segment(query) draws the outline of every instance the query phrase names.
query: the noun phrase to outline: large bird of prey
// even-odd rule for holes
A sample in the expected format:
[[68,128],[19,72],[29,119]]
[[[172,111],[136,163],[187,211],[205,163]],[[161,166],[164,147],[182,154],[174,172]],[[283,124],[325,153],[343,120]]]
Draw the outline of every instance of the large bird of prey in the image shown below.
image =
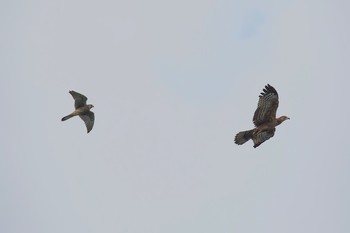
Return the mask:
[[90,109],[94,107],[94,106],[90,104],[86,105],[87,97],[81,94],[74,91],[69,91],[75,101],[75,111],[61,119],[63,121],[70,119],[71,117],[78,116],[83,120],[85,124],[87,129],[87,133],[88,133],[92,130],[94,123],[94,118],[95,120],[94,114]]
[[263,90],[263,91],[259,96],[259,100],[258,105],[253,118],[253,122],[256,128],[250,130],[239,132],[235,137],[235,143],[239,145],[243,144],[249,140],[252,139],[254,143],[254,148],[258,147],[262,143],[274,136],[275,131],[275,127],[279,125],[284,121],[291,118],[283,116],[276,118],[276,112],[279,104],[278,95],[277,91],[271,85],[267,84]]

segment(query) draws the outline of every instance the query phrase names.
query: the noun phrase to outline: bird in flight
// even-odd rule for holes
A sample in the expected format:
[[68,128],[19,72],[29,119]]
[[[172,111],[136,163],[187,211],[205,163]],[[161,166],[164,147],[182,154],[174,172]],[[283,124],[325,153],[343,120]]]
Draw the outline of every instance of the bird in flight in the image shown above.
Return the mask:
[[277,91],[271,85],[267,84],[263,90],[259,97],[258,105],[253,117],[253,122],[256,128],[249,130],[240,132],[236,135],[234,140],[236,144],[241,145],[248,141],[248,140],[252,139],[254,143],[254,148],[258,147],[261,144],[272,137],[273,137],[276,129],[275,127],[279,125],[286,120],[291,118],[283,116],[276,118],[276,112],[279,104],[278,95]]
[[87,134],[88,133],[92,130],[94,123],[94,118],[95,120],[94,114],[90,109],[94,107],[94,106],[90,104],[86,104],[87,98],[87,97],[81,94],[74,91],[69,91],[75,101],[74,105],[75,107],[75,111],[61,119],[63,121],[67,120],[75,116],[79,116],[84,122],[86,126],[87,130]]

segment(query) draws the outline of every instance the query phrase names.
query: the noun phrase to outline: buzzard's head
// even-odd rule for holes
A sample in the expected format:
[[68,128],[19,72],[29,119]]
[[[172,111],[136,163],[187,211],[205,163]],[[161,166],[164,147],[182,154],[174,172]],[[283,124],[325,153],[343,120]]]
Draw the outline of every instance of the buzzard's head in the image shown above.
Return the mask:
[[276,119],[277,121],[277,125],[281,124],[283,121],[291,119],[290,118],[286,116],[282,116]]
[[289,120],[290,118],[286,116],[281,116],[280,119],[281,123],[282,122],[286,120]]

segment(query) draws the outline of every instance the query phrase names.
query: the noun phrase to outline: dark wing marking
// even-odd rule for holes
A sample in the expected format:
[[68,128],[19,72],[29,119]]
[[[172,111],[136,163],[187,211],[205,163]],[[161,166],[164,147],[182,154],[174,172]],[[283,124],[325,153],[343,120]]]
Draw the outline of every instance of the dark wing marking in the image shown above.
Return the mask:
[[259,133],[252,138],[254,143],[254,146],[252,147],[256,148],[257,147],[264,142],[274,136],[275,130],[275,128],[273,128],[273,130],[268,131],[264,131]]
[[70,95],[71,94],[75,101],[75,109],[77,109],[86,105],[87,97],[81,94],[74,91],[69,91]]
[[259,100],[257,108],[254,114],[253,121],[256,127],[257,126],[271,121],[276,118],[276,113],[278,106],[279,102],[278,98],[278,94],[277,92],[271,85],[267,84],[263,90],[263,91],[259,96]]
[[87,133],[89,133],[92,129],[94,124],[95,116],[94,118],[94,113],[91,111],[89,111],[85,114],[79,115],[79,117],[83,120],[85,124],[87,129]]

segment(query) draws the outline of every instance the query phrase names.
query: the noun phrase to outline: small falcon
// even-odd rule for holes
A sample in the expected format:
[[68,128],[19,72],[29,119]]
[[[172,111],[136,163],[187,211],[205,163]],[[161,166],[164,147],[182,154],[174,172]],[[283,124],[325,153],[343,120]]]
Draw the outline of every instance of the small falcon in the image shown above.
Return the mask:
[[258,147],[262,143],[274,136],[275,131],[275,127],[279,125],[284,121],[290,119],[289,117],[283,116],[276,118],[276,112],[279,104],[278,95],[277,91],[271,85],[267,84],[263,90],[259,97],[258,105],[253,117],[253,122],[256,128],[250,130],[239,132],[235,137],[235,143],[239,145],[243,144],[249,140],[252,139],[254,143],[254,148]]
[[69,91],[75,101],[75,111],[72,113],[62,118],[61,120],[64,121],[71,118],[75,116],[79,116],[84,122],[86,126],[87,130],[87,134],[88,133],[92,130],[94,123],[94,118],[95,120],[94,114],[90,109],[94,107],[94,106],[90,104],[86,104],[87,98],[87,97],[81,94],[74,91]]

